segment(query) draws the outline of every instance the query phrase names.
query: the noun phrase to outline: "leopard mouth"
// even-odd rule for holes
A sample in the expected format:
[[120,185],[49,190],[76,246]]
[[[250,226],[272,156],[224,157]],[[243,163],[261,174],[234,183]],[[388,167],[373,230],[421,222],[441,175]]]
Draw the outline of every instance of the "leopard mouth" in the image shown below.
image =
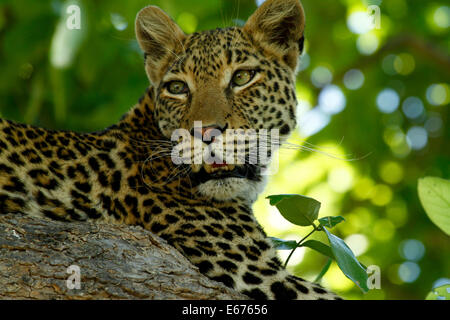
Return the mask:
[[192,183],[196,186],[211,180],[220,180],[224,179],[231,178],[247,179],[253,181],[261,181],[261,169],[256,165],[246,164],[232,167],[232,168],[224,166],[218,168],[216,167],[214,171],[207,169],[203,166],[200,170],[196,172],[192,172],[190,176]]

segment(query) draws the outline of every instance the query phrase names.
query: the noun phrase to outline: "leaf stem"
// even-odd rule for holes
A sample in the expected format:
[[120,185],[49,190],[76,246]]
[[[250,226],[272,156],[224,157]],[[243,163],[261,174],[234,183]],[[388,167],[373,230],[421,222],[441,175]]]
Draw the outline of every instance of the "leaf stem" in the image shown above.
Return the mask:
[[323,268],[319,274],[313,282],[318,283],[323,277],[328,270],[333,260],[330,258],[329,258]]
[[285,262],[283,267],[286,268],[289,261],[295,250],[299,247],[300,247],[303,242],[312,234],[316,231],[320,231],[320,227],[317,227],[313,222],[312,225],[314,228],[313,230],[300,240],[297,242],[296,247],[292,249],[290,253]]

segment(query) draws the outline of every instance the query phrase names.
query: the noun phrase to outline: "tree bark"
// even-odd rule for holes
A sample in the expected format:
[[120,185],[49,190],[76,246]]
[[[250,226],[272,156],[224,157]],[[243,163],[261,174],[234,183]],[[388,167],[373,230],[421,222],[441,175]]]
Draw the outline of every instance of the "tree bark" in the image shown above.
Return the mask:
[[[245,299],[245,296],[203,276],[187,259],[162,239],[140,227],[122,225],[83,223],[67,223],[18,215],[1,215],[0,220],[0,299],[233,299]],[[78,282],[81,288],[75,288]],[[77,277],[79,268],[79,283]]]

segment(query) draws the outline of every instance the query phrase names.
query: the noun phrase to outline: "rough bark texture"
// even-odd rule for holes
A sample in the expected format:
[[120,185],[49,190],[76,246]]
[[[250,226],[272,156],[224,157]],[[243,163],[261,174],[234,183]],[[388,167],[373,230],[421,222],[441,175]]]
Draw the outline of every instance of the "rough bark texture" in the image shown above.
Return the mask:
[[[143,228],[123,225],[80,223],[66,223],[18,215],[0,216],[0,299],[246,299],[243,295],[205,277],[185,258],[163,240]],[[68,289],[67,280],[74,279],[74,273],[66,270],[74,264],[80,268],[81,289]]]

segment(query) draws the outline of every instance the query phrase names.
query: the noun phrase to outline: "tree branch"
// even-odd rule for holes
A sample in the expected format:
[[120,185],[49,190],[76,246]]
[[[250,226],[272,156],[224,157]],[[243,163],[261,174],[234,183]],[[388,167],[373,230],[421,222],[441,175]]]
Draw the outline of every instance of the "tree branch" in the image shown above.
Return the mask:
[[[184,257],[175,249],[169,245],[165,241],[140,227],[123,225],[80,223],[66,223],[18,215],[1,215],[0,220],[0,299],[247,299],[243,295],[205,277]],[[80,267],[80,289],[68,289],[67,280],[75,274],[66,270],[73,265]]]

